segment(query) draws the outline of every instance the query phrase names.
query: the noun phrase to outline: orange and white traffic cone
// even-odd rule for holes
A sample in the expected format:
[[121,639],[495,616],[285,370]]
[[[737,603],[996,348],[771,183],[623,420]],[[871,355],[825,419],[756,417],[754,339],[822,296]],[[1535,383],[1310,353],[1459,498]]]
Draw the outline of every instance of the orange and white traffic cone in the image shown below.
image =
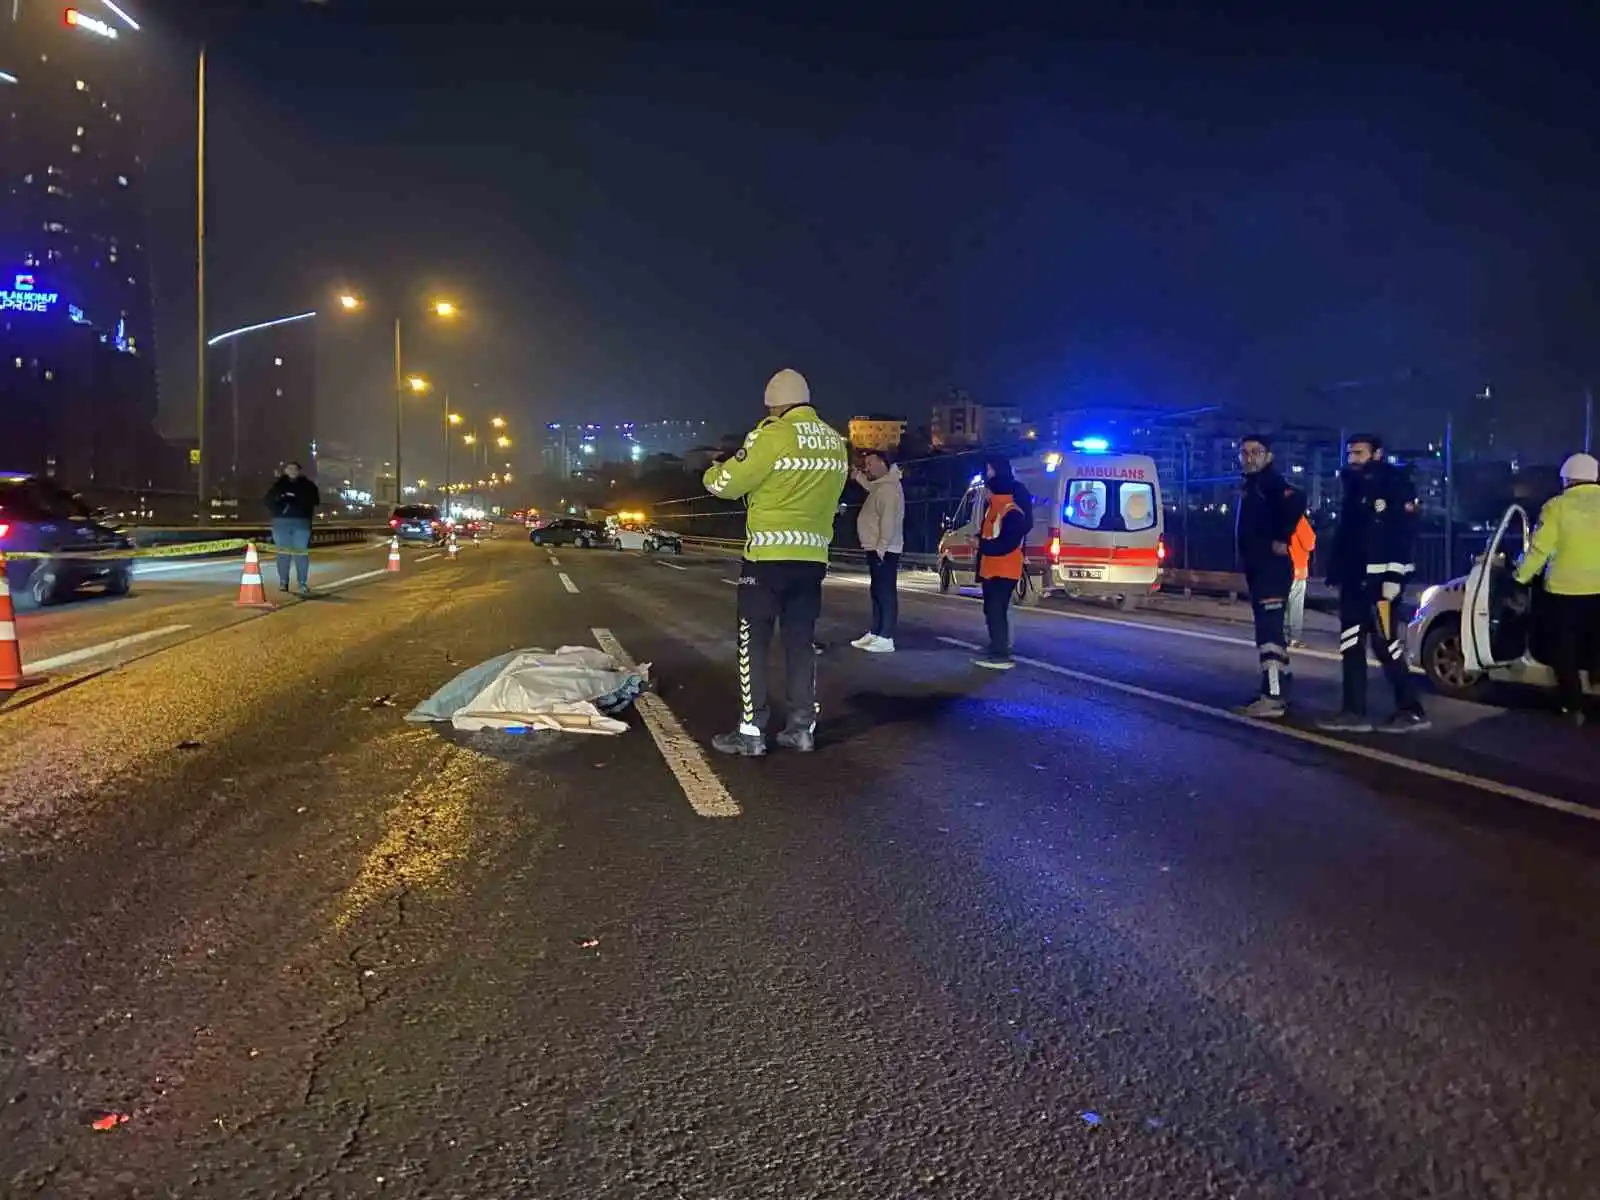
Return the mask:
[[448,556],[451,561],[456,560],[459,552],[459,547],[455,533],[451,532],[448,537],[447,548]]
[[267,598],[264,588],[257,551],[253,542],[247,544],[240,586],[240,591],[236,606],[269,609],[274,607]]
[[14,609],[7,577],[6,561],[4,555],[0,553],[0,695],[8,694],[25,687],[43,682],[42,677],[31,677],[24,674],[16,628]]
[[401,557],[398,536],[392,537],[386,569],[389,572],[398,572],[401,568]]

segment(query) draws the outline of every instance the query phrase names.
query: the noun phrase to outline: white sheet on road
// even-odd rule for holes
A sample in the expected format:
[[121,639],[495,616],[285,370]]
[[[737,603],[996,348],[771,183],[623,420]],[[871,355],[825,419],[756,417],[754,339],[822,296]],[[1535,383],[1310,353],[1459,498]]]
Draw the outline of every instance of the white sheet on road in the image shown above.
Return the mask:
[[407,720],[419,722],[449,721],[456,729],[467,731],[526,728],[601,734],[623,733],[628,726],[606,713],[624,710],[648,684],[648,664],[626,667],[600,649],[568,645],[553,652],[537,648],[513,651],[464,671],[407,715]]

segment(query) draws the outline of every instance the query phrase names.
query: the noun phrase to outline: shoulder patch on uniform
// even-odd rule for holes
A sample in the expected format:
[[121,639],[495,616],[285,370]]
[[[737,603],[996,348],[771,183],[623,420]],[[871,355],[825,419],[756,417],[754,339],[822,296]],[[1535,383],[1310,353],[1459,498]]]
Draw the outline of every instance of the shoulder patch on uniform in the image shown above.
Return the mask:
[[745,461],[748,457],[748,451],[746,447],[740,447],[737,451],[734,456],[737,461]]
[[1374,511],[1381,513],[1386,510],[1387,505],[1385,500],[1380,497],[1373,502]]

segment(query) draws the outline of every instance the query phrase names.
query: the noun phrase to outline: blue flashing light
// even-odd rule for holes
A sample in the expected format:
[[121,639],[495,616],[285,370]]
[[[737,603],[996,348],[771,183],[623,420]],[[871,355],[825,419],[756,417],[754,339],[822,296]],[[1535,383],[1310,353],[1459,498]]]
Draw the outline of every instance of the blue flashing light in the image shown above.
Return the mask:
[[1107,439],[1100,437],[1088,437],[1074,440],[1071,444],[1073,448],[1084,453],[1107,453],[1110,449],[1110,444]]
[[979,473],[974,475],[969,482],[969,486],[977,486],[981,485],[985,482],[985,478],[983,474]]

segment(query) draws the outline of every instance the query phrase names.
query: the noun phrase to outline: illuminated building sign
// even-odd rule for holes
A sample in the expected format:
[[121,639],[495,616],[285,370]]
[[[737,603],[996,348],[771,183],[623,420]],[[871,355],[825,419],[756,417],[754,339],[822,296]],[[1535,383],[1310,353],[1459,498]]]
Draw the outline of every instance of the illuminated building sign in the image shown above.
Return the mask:
[[34,275],[20,273],[13,276],[13,287],[9,290],[0,290],[0,311],[11,311],[35,313],[46,313],[52,311],[59,299],[59,293],[36,290]]
[[120,36],[116,28],[105,22],[71,8],[65,10],[65,20],[67,25],[92,32],[106,38],[114,40]]

